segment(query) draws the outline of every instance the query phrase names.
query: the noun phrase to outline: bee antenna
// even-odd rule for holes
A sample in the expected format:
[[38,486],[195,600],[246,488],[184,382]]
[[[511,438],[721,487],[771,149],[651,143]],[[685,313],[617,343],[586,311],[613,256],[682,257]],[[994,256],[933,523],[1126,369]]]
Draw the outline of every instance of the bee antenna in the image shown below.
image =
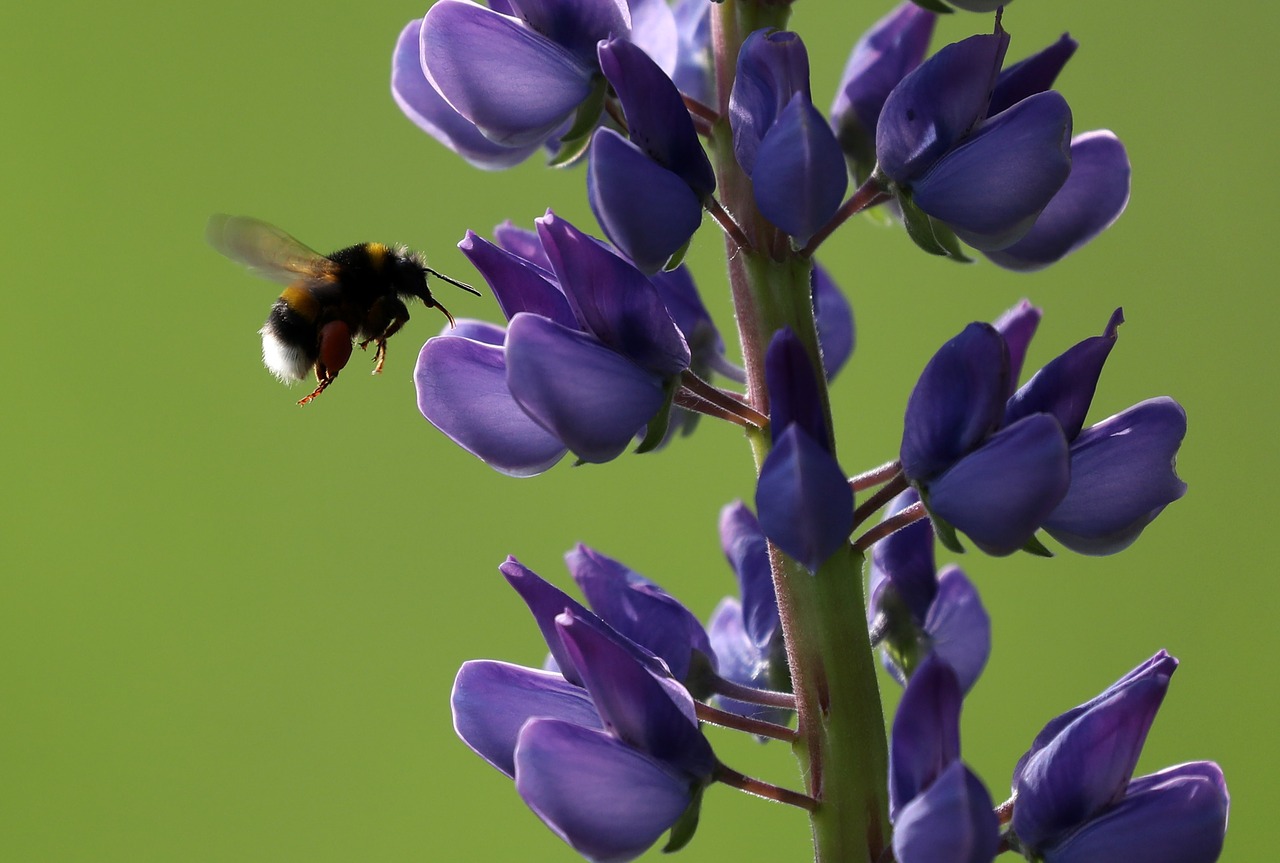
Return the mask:
[[435,270],[429,267],[423,266],[425,272],[477,296],[482,296],[481,292],[470,285],[454,279]]

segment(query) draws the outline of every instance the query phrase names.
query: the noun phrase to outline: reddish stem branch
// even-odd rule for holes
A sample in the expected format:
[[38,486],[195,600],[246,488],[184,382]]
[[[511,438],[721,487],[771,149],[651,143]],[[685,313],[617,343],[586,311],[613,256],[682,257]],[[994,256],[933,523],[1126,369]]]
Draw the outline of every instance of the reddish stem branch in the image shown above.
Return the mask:
[[797,732],[790,728],[774,723],[756,719],[721,710],[700,702],[695,705],[697,719],[715,725],[760,736],[792,743],[797,739]]
[[853,528],[855,529],[864,522],[873,514],[888,503],[898,494],[908,488],[908,481],[900,471],[886,484],[856,508],[854,515]]
[[854,215],[887,200],[891,197],[873,177],[859,187],[837,212],[809,241],[799,254],[806,257],[811,257],[822,242],[842,224]]
[[702,379],[686,368],[681,377],[682,388],[697,397],[728,411],[735,413],[749,424],[759,428],[766,428],[770,422],[768,416],[755,409],[738,396],[720,389]]
[[740,773],[722,764],[717,764],[714,776],[715,780],[762,798],[798,807],[813,812],[818,808],[818,801],[808,795],[780,787]]
[[922,502],[918,502],[873,527],[852,543],[854,550],[864,554],[874,543],[920,519],[927,517],[927,513]]
[[715,693],[727,697],[743,702],[760,705],[794,710],[796,706],[795,696],[791,693],[760,689],[739,684],[716,675],[712,683]]
[[899,460],[895,460],[850,478],[850,484],[855,492],[863,491],[881,484],[892,478],[902,468]]
[[727,235],[739,249],[750,249],[750,243],[744,232],[734,219],[722,206],[714,196],[708,196],[703,203],[704,208],[720,225]]

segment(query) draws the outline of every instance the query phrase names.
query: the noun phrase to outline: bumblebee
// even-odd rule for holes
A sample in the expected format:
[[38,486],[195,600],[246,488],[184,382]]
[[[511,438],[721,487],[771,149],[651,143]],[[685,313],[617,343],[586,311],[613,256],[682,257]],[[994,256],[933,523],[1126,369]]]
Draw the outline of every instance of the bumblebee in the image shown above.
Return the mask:
[[211,217],[205,234],[209,243],[223,255],[248,267],[253,273],[287,285],[260,330],[264,365],[284,383],[303,379],[313,370],[318,386],[297,403],[308,404],[331,384],[348,362],[355,342],[363,349],[375,345],[375,375],[381,372],[386,358],[387,342],[410,318],[405,301],[416,298],[429,308],[438,308],[454,326],[454,316],[433,296],[426,279],[429,274],[478,296],[480,292],[427,266],[422,256],[405,248],[373,243],[354,244],[325,256],[317,253],[279,228],[253,218],[218,214]]

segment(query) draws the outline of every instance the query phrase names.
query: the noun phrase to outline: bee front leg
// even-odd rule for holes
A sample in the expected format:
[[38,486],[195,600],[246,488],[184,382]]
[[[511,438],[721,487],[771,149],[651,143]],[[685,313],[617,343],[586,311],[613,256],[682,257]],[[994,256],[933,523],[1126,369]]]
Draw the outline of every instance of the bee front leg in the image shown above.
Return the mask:
[[372,341],[375,345],[375,367],[372,373],[376,375],[381,373],[386,358],[387,348],[387,340],[402,328],[409,319],[407,313],[392,320],[379,336],[361,343],[362,350]]

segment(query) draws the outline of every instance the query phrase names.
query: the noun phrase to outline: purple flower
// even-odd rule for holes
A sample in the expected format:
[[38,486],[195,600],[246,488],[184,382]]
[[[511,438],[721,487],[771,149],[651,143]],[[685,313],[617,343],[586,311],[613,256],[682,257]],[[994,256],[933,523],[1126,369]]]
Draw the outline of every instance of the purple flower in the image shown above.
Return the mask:
[[[728,596],[716,608],[708,628],[711,644],[715,651],[721,676],[740,685],[769,690],[789,690],[790,683],[781,625],[768,557],[767,540],[755,517],[740,500],[723,508],[720,515],[719,529],[722,548],[738,580],[740,600]],[[787,724],[793,711],[718,697],[717,702],[723,710],[779,724]]]
[[959,719],[962,701],[959,685],[951,668],[943,661],[932,655],[923,662],[908,683],[894,719],[890,745],[890,816],[894,824],[893,847],[897,863],[986,863],[994,859],[999,840],[998,824],[989,795],[981,782],[960,759]]
[[1066,182],[1042,212],[1029,232],[1011,246],[985,254],[995,263],[1010,270],[1033,271],[1045,267],[1076,251],[1100,234],[1118,219],[1128,203],[1130,187],[1130,164],[1123,144],[1110,131],[1102,130],[1077,135],[1071,142],[1071,172]]
[[810,94],[808,56],[797,33],[759,30],[747,37],[738,56],[737,71],[730,99],[730,115],[737,161],[751,179],[756,203],[763,217],[791,236],[798,247],[835,215],[847,188],[847,176],[842,151],[829,125],[813,105]]
[[676,26],[671,10],[659,0],[583,0],[579,2],[511,2],[492,9],[467,0],[442,0],[431,7],[419,25],[411,23],[401,35],[393,67],[392,92],[407,115],[429,133],[479,167],[504,168],[516,163],[566,130],[579,109],[586,109],[588,129],[599,113],[599,102],[588,98],[601,92],[602,82],[596,56],[597,42],[612,37],[631,39],[674,69]]
[[420,409],[426,418],[466,449],[505,474],[532,475],[547,469],[569,450],[586,462],[603,462],[618,456],[669,404],[676,376],[690,364],[690,350],[653,284],[631,264],[550,212],[537,221],[538,238],[550,270],[469,234],[459,245],[488,281],[509,323],[501,345],[446,334],[426,342],[415,372]]
[[1016,801],[1012,824],[1019,845],[1037,857],[1056,863],[1082,863],[1086,861],[1173,861],[1177,863],[1212,863],[1220,852],[1227,819],[1228,797],[1220,769],[1208,763],[1187,764],[1135,779],[1130,779],[1148,732],[1167,690],[1178,661],[1162,650],[1094,698],[1047,723],[1015,768],[1012,782]]
[[852,163],[854,177],[860,182],[869,176],[876,162],[875,149],[876,126],[885,101],[895,86],[923,61],[936,21],[937,15],[912,2],[903,2],[873,25],[856,43],[848,60],[831,111],[831,123],[847,158]]
[[[871,556],[868,617],[874,628],[884,631],[884,665],[899,683],[904,683],[925,656],[935,654],[951,667],[963,692],[967,693],[976,682],[989,657],[991,644],[990,621],[976,589],[958,566],[951,565],[937,573],[934,558],[934,532],[928,520],[922,518],[873,545]],[[909,490],[896,497],[886,510],[887,518],[919,500],[914,490]]]
[[[1070,171],[1071,110],[1059,93],[1042,88],[1006,105],[993,99],[1009,38],[997,23],[996,34],[975,36],[945,47],[904,78],[885,101],[875,133],[879,170],[892,184],[914,237],[932,228],[912,226],[916,211],[950,229],[955,235],[980,251],[994,251],[1010,246],[1025,235],[1066,180]],[[1015,79],[1009,90],[1035,80],[1043,82],[1043,77],[1013,70]],[[1037,63],[1027,68],[1037,72]]]
[[760,525],[771,542],[815,573],[824,561],[846,545],[852,526],[854,495],[836,459],[820,398],[818,373],[801,342],[789,328],[776,333],[766,353],[765,369],[770,398],[770,428],[774,443],[761,468],[757,485],[756,502]]
[[629,140],[610,129],[600,129],[594,135],[588,169],[588,190],[591,207],[609,239],[645,273],[654,273],[687,244],[700,224],[702,203],[715,189],[714,174],[680,94],[666,73],[636,45],[622,40],[609,40],[599,45],[599,63],[616,94],[626,118]]
[[1102,369],[1124,317],[1116,310],[1103,335],[1082,341],[1044,367],[1016,393],[1009,394],[1038,316],[1024,307],[1001,319],[1010,334],[1008,341],[997,328],[976,322],[942,348],[928,364],[908,403],[901,456],[904,473],[921,492],[933,517],[964,532],[980,547],[992,554],[1008,554],[1026,545],[1040,526],[1069,549],[1086,554],[1110,554],[1127,547],[1162,510],[1186,491],[1172,466],[1186,428],[1185,412],[1170,398],[1144,401],[1088,429],[1081,430]]

